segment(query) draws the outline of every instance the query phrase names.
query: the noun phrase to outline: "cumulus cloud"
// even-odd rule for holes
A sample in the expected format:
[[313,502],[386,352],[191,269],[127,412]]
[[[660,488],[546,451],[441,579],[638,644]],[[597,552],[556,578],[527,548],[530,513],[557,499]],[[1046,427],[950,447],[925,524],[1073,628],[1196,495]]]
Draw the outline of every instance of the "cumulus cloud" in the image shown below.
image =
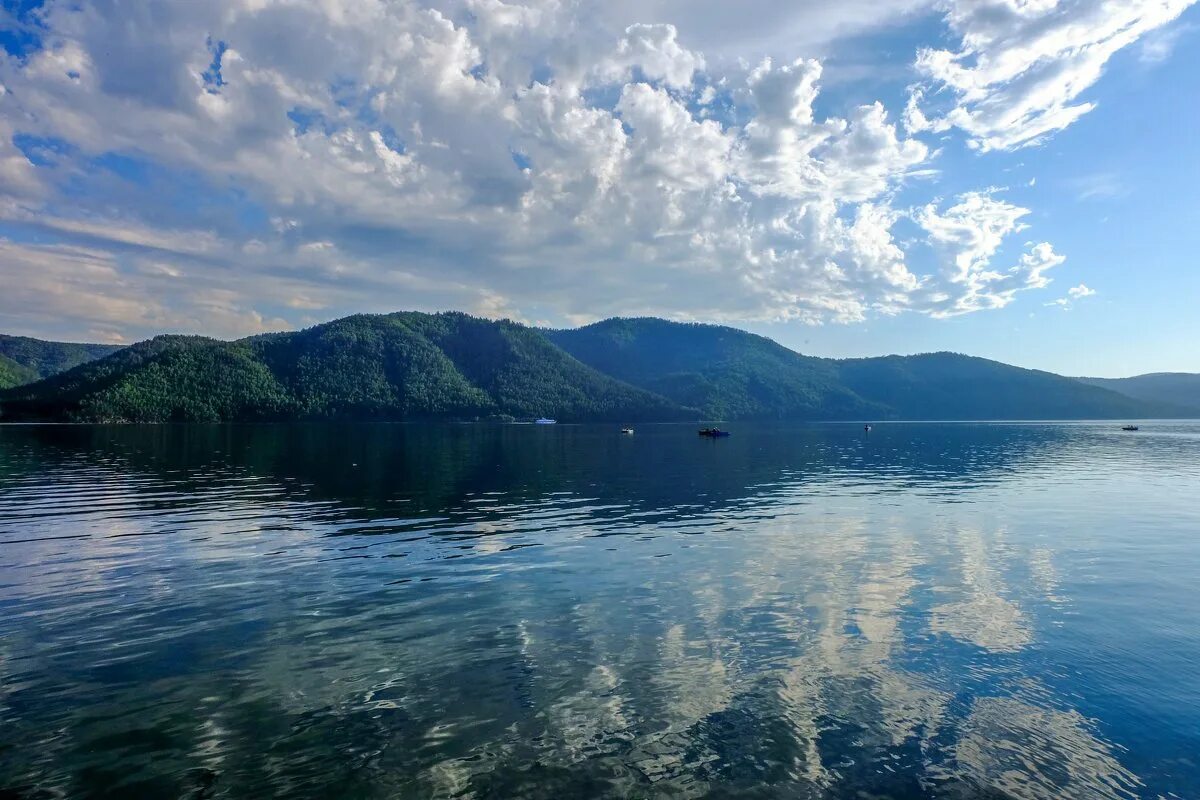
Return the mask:
[[704,67],[703,57],[684,48],[677,42],[677,32],[674,25],[666,24],[651,25],[638,23],[628,27],[613,53],[602,63],[600,71],[605,78],[627,81],[633,77],[635,69],[649,80],[660,81],[671,88],[685,88],[691,84],[693,74]]
[[1066,296],[1044,304],[1050,306],[1056,306],[1069,311],[1073,306],[1074,302],[1080,299],[1095,295],[1096,291],[1081,283],[1077,286],[1069,288]]
[[[911,211],[895,198],[928,170],[932,153],[879,102],[851,106],[837,115],[820,111],[822,65],[815,59],[767,59],[719,72],[671,23],[612,22],[611,9],[547,1],[464,0],[433,5],[365,0],[332,4],[245,2],[115,4],[52,0],[36,11],[41,48],[0,60],[0,221],[88,254],[88,269],[106,268],[112,275],[80,284],[81,296],[132,303],[87,323],[139,335],[156,327],[236,335],[353,311],[451,307],[539,320],[576,321],[619,313],[730,320],[852,321],[905,310],[942,316],[1004,306],[1020,290],[1044,286],[1044,272],[1063,260],[1048,244],[1034,245],[1005,272],[989,266],[1028,213],[986,191]],[[80,256],[15,241],[6,274],[36,282],[38,258],[66,276]],[[915,270],[894,228],[915,219],[942,260],[932,271]],[[28,298],[1,308],[10,328],[40,325],[21,315],[42,301]]]
[[960,41],[957,49],[926,48],[920,51],[915,65],[927,82],[913,91],[906,119],[909,131],[960,129],[969,135],[973,145],[984,150],[1006,150],[1034,144],[1073,123],[1095,106],[1079,97],[1097,81],[1112,55],[1175,20],[1195,0],[944,0],[945,21]]
[[1007,306],[1022,290],[1045,288],[1051,280],[1044,273],[1066,261],[1065,257],[1055,252],[1049,243],[1030,244],[1015,266],[1003,271],[992,269],[993,258],[1006,238],[1027,228],[1022,220],[1030,211],[995,197],[995,191],[964,193],[955,205],[942,212],[932,203],[916,213],[916,220],[928,234],[929,240],[941,257],[943,281],[924,286],[924,304],[934,316],[944,317]]

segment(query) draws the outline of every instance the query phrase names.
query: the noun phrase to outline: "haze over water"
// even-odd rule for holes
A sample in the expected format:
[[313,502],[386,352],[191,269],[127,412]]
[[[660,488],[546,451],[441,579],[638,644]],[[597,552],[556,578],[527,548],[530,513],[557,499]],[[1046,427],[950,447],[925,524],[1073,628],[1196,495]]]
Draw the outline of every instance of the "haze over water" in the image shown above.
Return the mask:
[[1127,434],[1116,424],[880,424],[867,436],[857,425],[733,425],[729,440],[700,440],[691,426],[644,426],[624,437],[612,426],[0,426],[0,797],[595,797],[1200,798],[1200,423],[1150,422]]

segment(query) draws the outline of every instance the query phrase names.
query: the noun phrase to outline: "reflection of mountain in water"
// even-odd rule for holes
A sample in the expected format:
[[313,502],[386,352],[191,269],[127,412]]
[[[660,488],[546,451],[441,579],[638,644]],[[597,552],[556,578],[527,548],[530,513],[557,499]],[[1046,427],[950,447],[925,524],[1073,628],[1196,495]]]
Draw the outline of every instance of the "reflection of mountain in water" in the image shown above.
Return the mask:
[[529,426],[361,424],[355,425],[313,425],[43,426],[7,429],[0,448],[16,451],[24,441],[37,447],[32,459],[58,458],[162,475],[183,493],[213,486],[213,480],[230,479],[230,470],[279,481],[281,486],[316,499],[343,502],[359,512],[389,516],[401,506],[411,512],[479,511],[482,497],[503,496],[506,501],[526,501],[562,492],[604,503],[630,504],[643,509],[704,509],[760,495],[813,488],[868,492],[918,489],[949,495],[1000,480],[1053,451],[1068,438],[1055,430],[1012,425],[895,424],[879,427],[867,437],[853,425],[815,425],[795,428],[742,424],[734,437],[718,442],[698,440],[690,426],[643,426],[636,437],[618,437],[610,426],[558,426],[552,430]]
[[1088,462],[1094,446],[1055,429],[913,425],[870,438],[841,426],[740,430],[727,442],[699,442],[689,428],[638,429],[638,450],[608,429],[315,427],[0,430],[0,489],[12,502],[0,514],[5,541],[40,539],[5,550],[14,583],[0,597],[27,612],[0,625],[0,712],[15,748],[0,751],[0,784],[66,796],[533,797],[605,796],[1118,798],[1136,796],[1139,783],[1090,720],[1055,694],[1026,655],[1070,590],[1056,577],[1052,544],[1016,542],[1005,526],[955,503],[991,487]]

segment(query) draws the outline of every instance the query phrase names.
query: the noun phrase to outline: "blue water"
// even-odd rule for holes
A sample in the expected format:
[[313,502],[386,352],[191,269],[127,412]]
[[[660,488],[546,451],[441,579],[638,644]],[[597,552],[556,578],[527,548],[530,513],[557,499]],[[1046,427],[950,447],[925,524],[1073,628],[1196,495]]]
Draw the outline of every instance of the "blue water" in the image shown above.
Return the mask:
[[1134,434],[1103,424],[878,424],[868,436],[854,425],[731,425],[730,439],[704,440],[690,426],[644,426],[624,437],[612,426],[0,426],[0,798],[370,798],[403,797],[1200,798],[1200,424],[1151,422]]

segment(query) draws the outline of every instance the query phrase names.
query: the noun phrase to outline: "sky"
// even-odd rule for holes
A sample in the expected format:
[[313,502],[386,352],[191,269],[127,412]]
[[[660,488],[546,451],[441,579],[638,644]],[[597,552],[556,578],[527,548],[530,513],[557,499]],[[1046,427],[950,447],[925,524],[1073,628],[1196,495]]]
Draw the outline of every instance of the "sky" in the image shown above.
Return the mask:
[[613,316],[653,316],[735,325],[815,356],[844,357],[951,350],[1066,374],[1109,376],[1200,369],[1200,269],[1200,148],[1200,13],[1190,0],[637,0],[221,0],[161,2],[2,0],[0,75],[0,332],[74,341],[131,342],[168,331],[234,337],[304,327],[352,313],[451,309],[545,326],[574,326]]

